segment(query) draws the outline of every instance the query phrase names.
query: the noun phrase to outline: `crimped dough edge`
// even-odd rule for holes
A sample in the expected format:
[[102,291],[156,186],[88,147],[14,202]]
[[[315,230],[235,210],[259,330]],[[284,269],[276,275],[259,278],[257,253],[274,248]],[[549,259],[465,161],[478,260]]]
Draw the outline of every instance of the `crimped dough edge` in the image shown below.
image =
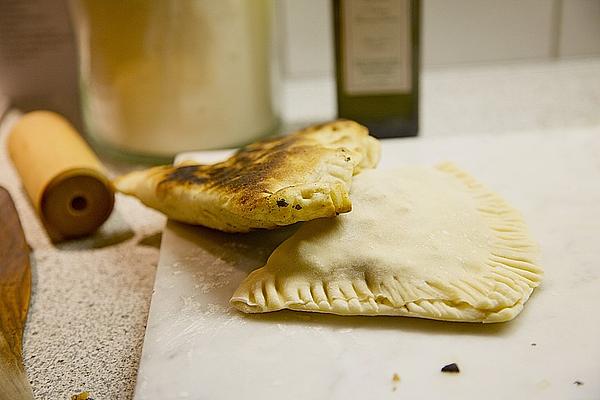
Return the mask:
[[[486,264],[491,267],[491,273],[482,277],[445,282],[438,280],[421,281],[414,283],[405,281],[403,277],[390,274],[375,282],[365,278],[339,282],[310,281],[302,277],[287,278],[285,286],[265,268],[260,268],[252,272],[242,283],[229,302],[239,310],[246,313],[270,312],[285,309],[349,315],[396,315],[450,321],[491,323],[509,321],[518,315],[534,289],[541,281],[543,270],[536,262],[538,251],[519,212],[510,206],[498,195],[490,191],[468,174],[449,162],[437,166],[438,170],[453,176],[463,183],[467,190],[475,200],[479,214],[484,218],[493,234],[490,254]],[[483,299],[477,300],[477,294],[484,294]]]

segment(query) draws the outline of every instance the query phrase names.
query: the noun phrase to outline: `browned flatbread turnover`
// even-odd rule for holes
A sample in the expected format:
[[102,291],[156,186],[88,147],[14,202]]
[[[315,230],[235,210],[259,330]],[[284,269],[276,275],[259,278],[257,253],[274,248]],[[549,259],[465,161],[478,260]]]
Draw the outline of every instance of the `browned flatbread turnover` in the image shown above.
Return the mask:
[[169,218],[183,222],[201,225],[229,232],[244,232],[258,228],[268,229],[323,217],[330,217],[352,210],[349,193],[353,176],[363,169],[375,167],[379,159],[380,146],[378,141],[369,135],[367,128],[353,121],[340,120],[310,127],[291,134],[254,143],[243,148],[226,161],[211,165],[198,165],[162,166],[131,173],[116,179],[115,186],[120,192],[136,196],[145,204],[166,214]]

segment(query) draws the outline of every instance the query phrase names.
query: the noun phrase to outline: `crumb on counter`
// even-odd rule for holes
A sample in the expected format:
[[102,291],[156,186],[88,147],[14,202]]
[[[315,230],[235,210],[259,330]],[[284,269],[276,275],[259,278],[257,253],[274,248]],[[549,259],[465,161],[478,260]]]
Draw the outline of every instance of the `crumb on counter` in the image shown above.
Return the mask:
[[448,373],[459,373],[460,371],[458,366],[456,363],[453,363],[446,365],[443,367],[442,366],[441,372]]
[[576,380],[572,383],[576,385],[576,386],[580,386],[584,384],[582,381]]
[[85,391],[78,394],[76,394],[71,396],[71,400],[93,400],[95,399],[91,398],[89,393]]
[[392,390],[394,393],[397,389],[397,385],[400,381],[400,375],[399,377],[398,373],[394,373],[392,377]]

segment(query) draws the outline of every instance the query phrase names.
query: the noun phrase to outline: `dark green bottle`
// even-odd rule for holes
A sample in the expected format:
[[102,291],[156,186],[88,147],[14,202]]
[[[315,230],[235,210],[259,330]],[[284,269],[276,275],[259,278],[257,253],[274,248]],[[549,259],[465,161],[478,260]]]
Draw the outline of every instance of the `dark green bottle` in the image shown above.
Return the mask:
[[367,126],[373,135],[381,138],[389,137],[416,136],[418,132],[420,45],[420,0],[333,0],[338,117],[355,120]]

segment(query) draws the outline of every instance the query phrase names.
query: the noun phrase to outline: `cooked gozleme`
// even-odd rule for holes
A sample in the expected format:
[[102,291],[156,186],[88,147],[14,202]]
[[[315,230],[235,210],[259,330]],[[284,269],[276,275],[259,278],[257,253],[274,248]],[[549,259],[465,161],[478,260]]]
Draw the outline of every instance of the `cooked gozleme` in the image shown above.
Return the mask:
[[330,217],[350,211],[352,206],[349,195],[353,175],[364,169],[375,167],[379,159],[380,143],[370,135],[365,127],[352,121],[340,120],[305,129],[289,135],[262,141],[246,146],[226,161],[211,165],[197,165],[163,166],[128,174],[115,180],[115,188],[121,192],[136,196],[145,204],[166,214],[169,218],[183,222],[201,225],[229,232],[244,232],[257,228],[269,229],[322,217]]
[[406,167],[398,169],[365,171],[354,179],[351,195],[354,210],[338,217],[307,222],[298,231],[275,250],[265,266],[251,273],[232,296],[231,303],[242,312],[255,313],[288,309],[350,315],[399,315],[453,321],[486,322],[500,322],[512,319],[519,313],[535,287],[541,282],[542,270],[536,263],[536,248],[519,213],[468,175],[449,163],[436,168]]

